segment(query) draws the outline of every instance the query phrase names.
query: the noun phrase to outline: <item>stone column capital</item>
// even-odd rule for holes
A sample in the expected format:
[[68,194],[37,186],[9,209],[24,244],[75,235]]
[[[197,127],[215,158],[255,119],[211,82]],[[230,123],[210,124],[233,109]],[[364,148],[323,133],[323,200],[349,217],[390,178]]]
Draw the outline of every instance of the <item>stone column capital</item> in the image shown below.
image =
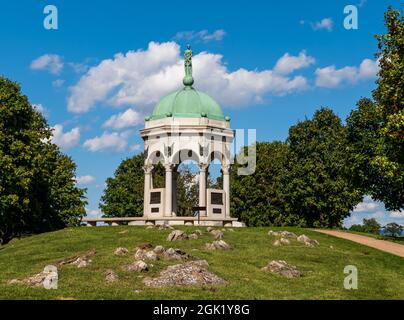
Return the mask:
[[230,172],[231,165],[229,164],[223,164],[221,168],[224,175],[225,174],[229,174]]
[[201,172],[206,172],[207,168],[208,170],[209,164],[201,162],[198,164],[199,170]]
[[143,169],[145,173],[146,174],[150,174],[152,171],[154,167],[152,164],[145,164],[143,167]]
[[165,171],[168,172],[172,172],[175,167],[175,165],[171,163],[166,163],[165,165],[164,163]]

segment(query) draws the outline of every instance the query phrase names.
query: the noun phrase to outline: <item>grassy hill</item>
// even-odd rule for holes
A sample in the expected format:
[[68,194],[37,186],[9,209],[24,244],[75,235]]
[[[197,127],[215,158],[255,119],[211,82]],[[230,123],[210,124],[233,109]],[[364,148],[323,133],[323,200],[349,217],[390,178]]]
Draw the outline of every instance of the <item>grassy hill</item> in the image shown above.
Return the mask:
[[[304,234],[319,241],[320,245],[316,247],[307,247],[295,240],[288,246],[276,247],[272,245],[274,238],[267,235],[269,228],[249,228],[235,229],[235,232],[225,232],[224,240],[235,248],[230,251],[209,251],[204,248],[205,243],[213,241],[213,236],[206,232],[206,228],[200,228],[204,233],[200,239],[196,240],[169,242],[165,240],[171,230],[146,229],[142,227],[120,226],[119,227],[73,228],[14,240],[6,246],[0,247],[0,299],[203,299],[404,299],[404,259],[364,246],[305,229],[289,228],[281,228],[300,234]],[[142,279],[146,274],[123,271],[121,267],[134,261],[134,248],[145,242],[163,246],[181,248],[194,256],[209,261],[209,270],[228,281],[228,285],[222,286],[154,289],[143,286]],[[59,268],[59,290],[49,290],[21,285],[8,285],[7,281],[14,278],[24,278],[40,272],[45,266],[61,259],[87,251],[95,248],[97,252],[90,266],[80,269],[73,265],[67,265]],[[266,273],[260,270],[272,260],[285,260],[305,273],[303,277],[290,279]],[[346,265],[354,265],[358,268],[359,286],[358,290],[344,290],[343,285],[344,275],[343,270]],[[172,261],[160,260],[156,262],[146,276],[157,276],[165,267],[177,263]],[[105,280],[106,269],[113,269],[119,276],[119,281],[109,284]],[[113,255],[116,247],[127,247],[131,252],[123,257]],[[188,232],[197,228],[181,227]]]

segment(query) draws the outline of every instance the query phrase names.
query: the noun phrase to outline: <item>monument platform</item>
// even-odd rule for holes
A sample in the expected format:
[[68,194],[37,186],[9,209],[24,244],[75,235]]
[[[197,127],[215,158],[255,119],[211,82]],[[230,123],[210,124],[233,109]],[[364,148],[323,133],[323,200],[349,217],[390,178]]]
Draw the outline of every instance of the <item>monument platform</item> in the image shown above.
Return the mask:
[[199,217],[189,216],[163,217],[145,217],[125,217],[103,218],[83,218],[81,222],[87,223],[88,226],[97,226],[97,222],[104,223],[109,223],[113,226],[122,225],[138,226],[155,225],[161,225],[165,224],[172,225],[200,226],[232,227],[243,227],[246,225],[244,223],[237,221],[237,218],[216,218],[203,216]]

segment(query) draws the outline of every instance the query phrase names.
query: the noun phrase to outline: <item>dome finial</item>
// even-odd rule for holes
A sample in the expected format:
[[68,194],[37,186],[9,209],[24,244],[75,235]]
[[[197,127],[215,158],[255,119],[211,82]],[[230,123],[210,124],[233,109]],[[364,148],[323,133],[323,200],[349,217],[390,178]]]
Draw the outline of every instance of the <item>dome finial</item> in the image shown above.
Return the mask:
[[188,44],[184,53],[184,61],[185,73],[185,77],[183,78],[183,82],[184,86],[189,87],[193,86],[194,80],[192,76],[192,53],[191,46]]

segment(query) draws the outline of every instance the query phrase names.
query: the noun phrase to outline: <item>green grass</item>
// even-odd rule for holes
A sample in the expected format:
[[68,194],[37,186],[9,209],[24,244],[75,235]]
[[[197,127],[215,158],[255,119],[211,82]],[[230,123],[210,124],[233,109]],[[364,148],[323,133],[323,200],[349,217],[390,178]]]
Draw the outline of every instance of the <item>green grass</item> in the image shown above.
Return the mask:
[[[130,226],[119,227],[73,228],[14,240],[7,245],[0,248],[0,299],[60,299],[64,298],[85,299],[404,299],[404,259],[399,257],[351,242],[305,229],[289,228],[282,228],[299,234],[303,233],[320,242],[319,247],[309,248],[294,240],[290,246],[272,247],[273,238],[267,235],[269,228],[241,228],[231,232],[225,232],[225,240],[235,248],[231,251],[208,251],[204,249],[204,243],[213,241],[213,236],[205,232],[206,228],[199,228],[205,233],[199,240],[168,242],[164,241],[169,232]],[[133,255],[135,247],[148,241],[154,245],[161,244],[167,248],[171,246],[182,248],[198,258],[205,259],[210,263],[210,270],[228,281],[228,285],[212,287],[183,287],[155,289],[145,287],[139,274],[122,271],[120,267],[134,261]],[[98,251],[89,267],[80,269],[71,265],[64,266],[59,269],[59,290],[49,290],[21,285],[8,285],[7,281],[14,278],[24,278],[42,271],[45,265],[54,263],[60,259],[93,249]],[[288,279],[262,272],[261,268],[274,259],[286,260],[304,272],[304,276],[300,278]],[[359,290],[344,290],[343,285],[344,275],[343,270],[346,265],[354,265],[358,268],[359,280]],[[155,263],[146,276],[157,276],[162,269],[175,262],[160,260]],[[117,283],[109,284],[105,282],[105,269],[114,269],[121,278]],[[120,246],[127,247],[130,251],[130,255],[123,257],[114,256],[113,251]],[[181,227],[188,232],[197,228]],[[128,230],[127,234],[118,234],[123,230]],[[134,291],[141,290],[140,294]]]

